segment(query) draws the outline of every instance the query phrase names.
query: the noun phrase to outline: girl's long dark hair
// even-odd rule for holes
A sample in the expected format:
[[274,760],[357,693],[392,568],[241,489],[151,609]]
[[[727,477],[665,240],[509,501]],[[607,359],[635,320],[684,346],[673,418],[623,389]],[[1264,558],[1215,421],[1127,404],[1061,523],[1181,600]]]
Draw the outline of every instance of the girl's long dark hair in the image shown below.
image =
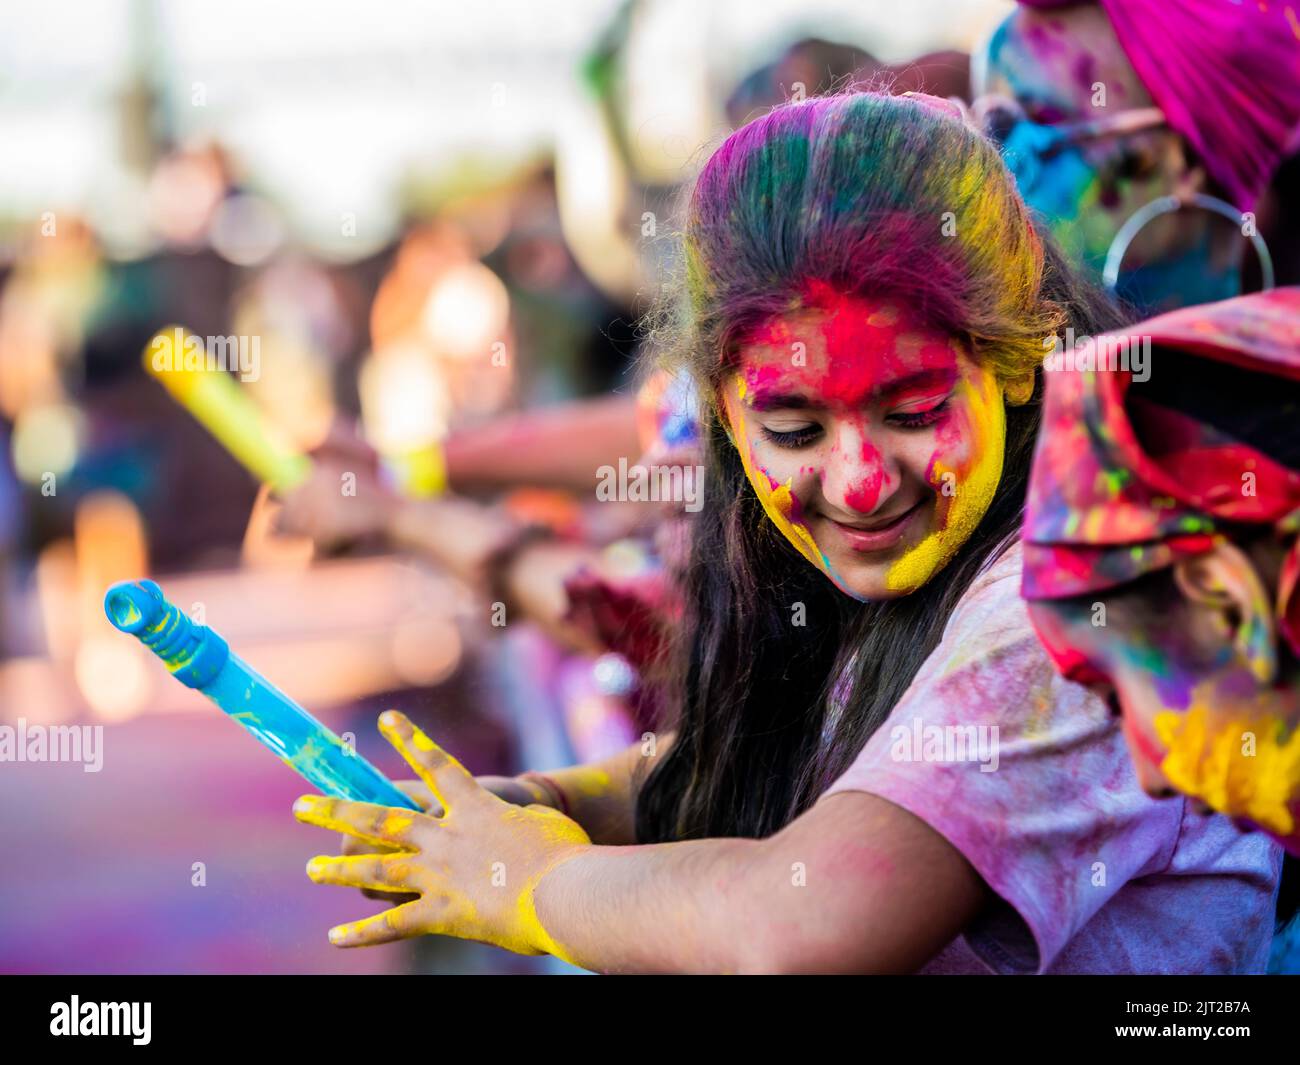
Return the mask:
[[[766,517],[715,406],[706,402],[703,427],[707,464],[705,504],[695,519],[691,558],[684,580],[686,611],[668,703],[675,740],[640,786],[636,814],[638,840],[656,842],[716,836],[764,837],[779,830],[808,807],[849,764],[892,710],[939,641],[951,611],[978,573],[1017,536],[1038,421],[1042,338],[1067,324],[1080,334],[1101,333],[1122,323],[1120,311],[1077,278],[1050,241],[1033,227],[995,150],[958,122],[923,105],[870,94],[853,94],[804,103],[829,106],[826,110],[782,108],[738,131],[711,159],[694,191],[685,241],[688,268],[686,321],[668,334],[679,361],[689,365],[705,397],[714,393],[740,333],[762,316],[790,306],[800,283],[814,276],[855,292],[886,292],[910,298],[1005,373],[1035,373],[1030,401],[1007,409],[1006,453],[1000,486],[980,525],[946,567],[920,589],[896,599],[863,604],[846,596],[796,552]],[[952,211],[957,225],[983,226],[977,246],[939,243],[940,206]],[[926,189],[899,190],[894,186],[919,167]],[[1020,256],[1009,268],[989,257]],[[899,240],[908,241],[910,257],[898,256]],[[972,185],[971,173],[994,188]]]

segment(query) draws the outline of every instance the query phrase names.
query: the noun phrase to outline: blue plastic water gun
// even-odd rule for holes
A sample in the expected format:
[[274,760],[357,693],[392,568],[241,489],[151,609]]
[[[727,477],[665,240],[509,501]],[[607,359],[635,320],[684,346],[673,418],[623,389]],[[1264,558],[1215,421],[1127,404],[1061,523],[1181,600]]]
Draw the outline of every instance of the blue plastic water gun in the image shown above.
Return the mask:
[[204,694],[290,767],[326,794],[341,798],[419,810],[418,804],[308,712],[247,665],[214,630],[196,623],[165,598],[159,585],[149,580],[115,583],[105,595],[105,610],[110,621],[118,630],[135,636],[161,659],[176,679]]

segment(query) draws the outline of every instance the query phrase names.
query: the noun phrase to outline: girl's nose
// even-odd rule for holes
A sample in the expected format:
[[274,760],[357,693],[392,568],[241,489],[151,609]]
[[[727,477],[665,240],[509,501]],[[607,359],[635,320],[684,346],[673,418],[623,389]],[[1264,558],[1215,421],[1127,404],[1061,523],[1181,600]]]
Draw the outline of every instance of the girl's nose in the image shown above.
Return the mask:
[[848,512],[864,516],[874,513],[898,489],[898,473],[876,447],[868,435],[860,430],[840,432],[824,471],[822,488],[823,494],[831,505]]
[[847,509],[863,514],[871,514],[877,507],[884,485],[884,473],[883,464],[875,463],[864,469],[858,479],[846,487],[843,502]]

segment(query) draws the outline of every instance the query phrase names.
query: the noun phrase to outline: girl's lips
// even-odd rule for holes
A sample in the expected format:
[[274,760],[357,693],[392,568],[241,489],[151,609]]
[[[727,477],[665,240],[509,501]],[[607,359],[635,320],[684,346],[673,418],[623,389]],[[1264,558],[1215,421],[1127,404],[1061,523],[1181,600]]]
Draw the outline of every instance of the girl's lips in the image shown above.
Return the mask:
[[886,525],[874,527],[868,530],[843,524],[828,518],[826,520],[838,530],[851,549],[860,552],[874,552],[888,549],[897,544],[920,509],[924,500],[915,504]]

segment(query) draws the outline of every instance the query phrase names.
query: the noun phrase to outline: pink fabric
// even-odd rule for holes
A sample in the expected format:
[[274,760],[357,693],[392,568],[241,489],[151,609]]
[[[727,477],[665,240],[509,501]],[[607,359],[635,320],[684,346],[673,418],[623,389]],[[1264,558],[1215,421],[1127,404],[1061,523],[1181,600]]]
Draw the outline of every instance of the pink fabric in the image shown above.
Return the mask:
[[[1249,212],[1292,143],[1300,120],[1300,5],[1271,0],[1264,4],[1249,0],[1099,0],[1130,62],[1173,127],[1186,137],[1239,209]],[[1023,6],[1042,9],[1072,6],[1078,0],[1018,0]]]
[[[1240,833],[1226,817],[1195,815],[1186,799],[1151,800],[1139,787],[1117,721],[1088,689],[1061,680],[1034,634],[1019,594],[1021,554],[1016,546],[979,577],[956,607],[939,646],[929,657],[910,688],[846,773],[825,792],[862,791],[882,797],[919,817],[960,850],[1001,901],[931,961],[923,972],[1076,973],[1259,973],[1266,968],[1281,859],[1281,848],[1261,833]],[[927,726],[999,729],[993,760],[906,760],[903,736],[914,736]]]

